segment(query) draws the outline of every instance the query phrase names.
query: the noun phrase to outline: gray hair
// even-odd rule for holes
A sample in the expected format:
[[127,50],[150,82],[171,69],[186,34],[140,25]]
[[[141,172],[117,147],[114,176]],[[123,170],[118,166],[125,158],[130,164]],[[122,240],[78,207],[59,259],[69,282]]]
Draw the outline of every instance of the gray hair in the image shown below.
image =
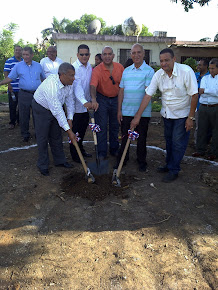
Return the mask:
[[131,48],[131,52],[132,50],[135,46],[139,46],[143,52],[144,50],[144,49],[142,45],[138,43],[135,43]]
[[113,50],[112,47],[108,46],[105,46],[102,50],[102,54],[103,54],[105,49],[110,49],[112,52],[113,54]]
[[63,63],[59,66],[58,73],[59,75],[66,74],[68,70],[74,70],[75,72],[75,69],[73,65],[69,63],[65,62]]
[[218,58],[214,58],[210,60],[209,64],[215,64],[218,69]]

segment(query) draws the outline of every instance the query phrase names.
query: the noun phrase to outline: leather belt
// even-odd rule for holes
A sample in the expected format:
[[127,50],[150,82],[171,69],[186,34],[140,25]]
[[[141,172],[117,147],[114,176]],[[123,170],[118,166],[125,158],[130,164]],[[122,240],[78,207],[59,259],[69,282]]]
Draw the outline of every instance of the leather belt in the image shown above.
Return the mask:
[[22,91],[27,93],[34,94],[35,92],[36,91],[32,91],[21,89]]
[[207,104],[200,104],[203,106],[210,107],[214,107],[218,106],[218,104],[211,104],[213,105]]

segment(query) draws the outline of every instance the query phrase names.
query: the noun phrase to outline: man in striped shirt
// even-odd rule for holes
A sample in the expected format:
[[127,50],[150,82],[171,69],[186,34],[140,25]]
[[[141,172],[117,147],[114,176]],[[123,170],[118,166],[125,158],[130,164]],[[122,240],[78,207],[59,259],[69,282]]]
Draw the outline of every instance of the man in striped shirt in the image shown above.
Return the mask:
[[[144,51],[143,47],[139,44],[133,44],[131,51],[131,57],[133,61],[133,64],[124,70],[120,84],[120,88],[118,98],[118,111],[117,115],[118,121],[121,125],[121,131],[123,136],[122,141],[117,160],[116,168],[118,166],[128,137],[128,129],[130,129],[130,124],[140,106],[140,105],[145,93],[145,88],[149,85],[152,78],[154,74],[154,70],[150,66],[145,63],[144,58]],[[139,133],[139,137],[137,141],[137,161],[139,165],[139,171],[146,171],[147,164],[146,161],[146,141],[147,135],[148,125],[151,115],[151,101],[148,106],[144,111],[140,120],[139,125],[134,129]],[[128,152],[124,161],[124,165],[128,161],[129,157],[129,152]]]
[[[19,113],[17,110],[18,101],[19,83],[19,77],[15,80],[8,84],[8,90],[9,108],[10,116],[9,129],[14,129],[17,121],[18,124],[19,122]],[[22,49],[20,46],[16,45],[14,48],[14,56],[6,60],[4,67],[4,77],[6,78],[17,63],[23,60],[22,57]]]

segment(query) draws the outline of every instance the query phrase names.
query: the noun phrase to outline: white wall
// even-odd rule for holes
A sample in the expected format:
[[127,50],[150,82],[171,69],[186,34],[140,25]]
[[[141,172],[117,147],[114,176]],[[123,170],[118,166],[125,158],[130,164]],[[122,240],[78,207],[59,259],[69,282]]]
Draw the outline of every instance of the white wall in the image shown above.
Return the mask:
[[[93,66],[95,56],[97,53],[101,53],[104,46],[110,46],[113,48],[115,56],[114,61],[118,63],[118,57],[119,49],[131,49],[131,46],[136,42],[120,42],[116,41],[112,42],[90,40],[77,40],[59,39],[55,39],[55,40],[57,47],[58,57],[59,57],[64,61],[73,63],[76,59],[77,49],[80,44],[85,44],[89,46],[91,55],[90,60],[90,62]],[[159,52],[163,49],[167,47],[167,44],[162,42],[163,43],[154,42],[156,43],[141,43],[145,49],[151,50],[150,55],[150,62],[156,62],[159,66]]]

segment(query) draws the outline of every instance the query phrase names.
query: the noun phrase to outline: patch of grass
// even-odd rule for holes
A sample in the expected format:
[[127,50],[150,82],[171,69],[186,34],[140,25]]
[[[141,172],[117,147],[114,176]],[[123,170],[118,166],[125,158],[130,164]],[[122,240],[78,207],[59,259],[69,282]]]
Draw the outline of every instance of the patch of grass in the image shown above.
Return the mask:
[[8,100],[7,87],[8,86],[4,85],[0,87],[0,102],[8,102]]
[[2,94],[0,92],[0,102],[7,103],[8,103],[8,94],[7,93],[5,94],[6,93]]

